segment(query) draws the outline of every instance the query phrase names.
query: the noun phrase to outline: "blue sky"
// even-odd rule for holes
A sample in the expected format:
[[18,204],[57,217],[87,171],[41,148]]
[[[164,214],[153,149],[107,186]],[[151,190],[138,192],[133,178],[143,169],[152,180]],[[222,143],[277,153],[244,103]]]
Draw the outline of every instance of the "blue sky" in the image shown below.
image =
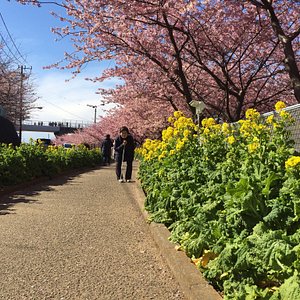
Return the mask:
[[[39,98],[35,104],[38,107],[43,107],[43,109],[34,109],[31,113],[30,120],[43,121],[75,121],[93,122],[94,118],[94,109],[86,105],[99,105],[101,100],[101,96],[96,94],[97,88],[104,88],[108,86],[114,86],[114,80],[107,82],[95,84],[83,78],[90,77],[99,76],[108,63],[94,63],[85,68],[83,72],[76,78],[66,82],[66,80],[71,78],[71,70],[45,69],[42,68],[60,61],[63,57],[64,52],[72,50],[72,46],[69,40],[54,41],[58,37],[51,32],[51,27],[62,27],[62,23],[50,14],[50,11],[57,11],[59,7],[51,4],[45,5],[40,8],[30,5],[22,5],[13,0],[9,1],[5,0],[1,0],[0,11],[5,23],[0,20],[0,33],[9,41],[8,33],[5,28],[5,24],[22,56],[27,60],[23,62],[21,57],[19,62],[27,67],[32,67],[33,80],[35,87],[35,92]],[[41,137],[52,138],[55,136],[50,133],[29,133],[23,132],[23,140],[28,141],[29,137],[36,138]],[[101,115],[105,114],[102,106],[97,107],[97,115]],[[14,51],[13,42],[8,42],[8,46]],[[5,51],[9,54],[9,50],[6,47]]]
[[[45,5],[40,8],[29,5],[22,5],[13,0],[9,1],[5,0],[1,0],[0,11],[5,23],[19,50],[27,61],[22,64],[32,68],[35,90],[39,98],[34,106],[42,106],[44,109],[32,111],[31,119],[45,121],[59,121],[76,120],[92,122],[94,118],[94,109],[86,104],[99,105],[101,100],[101,96],[95,93],[99,87],[104,88],[107,84],[114,85],[113,81],[106,83],[93,83],[83,79],[87,77],[99,76],[107,64],[98,62],[91,64],[76,78],[68,82],[64,80],[71,78],[71,74],[70,70],[61,70],[55,69],[45,70],[44,67],[57,62],[63,58],[64,52],[72,49],[72,45],[68,39],[56,42],[56,37],[51,31],[51,27],[61,27],[62,23],[51,15],[50,11],[60,9],[54,5]],[[9,40],[5,27],[0,19],[0,33]],[[98,107],[97,115],[103,115],[102,107]],[[8,46],[14,50],[13,43],[8,43]],[[8,48],[5,52],[9,53]]]

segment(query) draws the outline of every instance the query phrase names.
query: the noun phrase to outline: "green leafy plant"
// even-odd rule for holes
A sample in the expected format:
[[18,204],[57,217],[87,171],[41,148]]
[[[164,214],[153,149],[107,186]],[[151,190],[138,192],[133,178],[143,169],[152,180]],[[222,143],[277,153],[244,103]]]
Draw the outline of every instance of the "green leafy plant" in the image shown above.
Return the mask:
[[65,149],[61,146],[50,146],[46,148],[42,144],[31,141],[29,144],[22,144],[18,147],[4,144],[0,145],[0,187],[12,185],[44,176],[50,177],[65,171],[85,167],[92,167],[101,163],[102,159],[102,155],[98,148],[90,150],[82,145],[69,149]]
[[149,212],[153,221],[165,223],[171,231],[171,240],[180,244],[182,248],[213,285],[224,294],[224,299],[293,299],[284,297],[298,293],[300,283],[298,274],[300,265],[299,239],[300,229],[300,157],[294,155],[295,150],[287,128],[294,120],[284,109],[285,105],[280,100],[275,107],[275,113],[264,119],[255,109],[249,109],[246,113],[246,118],[234,124],[218,124],[211,118],[203,120],[201,129],[179,112],[175,112],[174,117],[168,118],[171,126],[162,132],[162,140],[147,140],[137,152],[141,160],[139,174],[146,197],[145,207]]

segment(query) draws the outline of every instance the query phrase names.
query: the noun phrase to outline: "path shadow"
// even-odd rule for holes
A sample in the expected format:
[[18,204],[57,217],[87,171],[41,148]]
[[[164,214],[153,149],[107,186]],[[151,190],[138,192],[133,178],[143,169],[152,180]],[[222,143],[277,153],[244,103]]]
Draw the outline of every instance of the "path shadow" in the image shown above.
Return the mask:
[[37,200],[33,200],[32,196],[38,195],[42,191],[53,191],[55,186],[60,186],[65,184],[70,183],[76,178],[85,173],[92,172],[98,170],[103,167],[95,167],[97,168],[92,168],[81,170],[70,171],[66,174],[58,175],[53,178],[47,178],[37,179],[34,181],[23,183],[19,185],[5,188],[0,191],[0,216],[9,214],[15,212],[14,205],[20,203],[26,203],[28,204],[33,203],[37,203]]

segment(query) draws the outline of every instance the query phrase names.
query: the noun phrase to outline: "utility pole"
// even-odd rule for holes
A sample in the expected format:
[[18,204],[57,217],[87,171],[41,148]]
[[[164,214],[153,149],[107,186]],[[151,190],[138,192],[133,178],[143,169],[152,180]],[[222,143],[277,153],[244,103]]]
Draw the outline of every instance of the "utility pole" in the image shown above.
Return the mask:
[[97,105],[93,105],[87,104],[88,107],[92,107],[94,110],[94,123],[96,123],[96,119],[97,109]]
[[20,84],[20,106],[19,123],[19,135],[20,145],[22,141],[22,130],[23,112],[23,95],[24,97],[23,90],[24,72],[24,70],[29,69],[30,69],[31,71],[32,67],[28,67],[21,65],[20,68],[21,81]]

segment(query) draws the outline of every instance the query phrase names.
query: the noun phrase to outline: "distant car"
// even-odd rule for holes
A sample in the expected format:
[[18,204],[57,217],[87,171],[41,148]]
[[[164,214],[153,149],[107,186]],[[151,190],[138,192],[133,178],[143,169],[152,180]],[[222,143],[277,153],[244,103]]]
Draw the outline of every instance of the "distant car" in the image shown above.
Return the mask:
[[63,146],[65,148],[72,148],[74,145],[70,143],[64,143]]
[[51,139],[44,138],[40,138],[35,141],[39,142],[39,141],[46,147],[47,147],[51,145],[52,145],[52,143]]

